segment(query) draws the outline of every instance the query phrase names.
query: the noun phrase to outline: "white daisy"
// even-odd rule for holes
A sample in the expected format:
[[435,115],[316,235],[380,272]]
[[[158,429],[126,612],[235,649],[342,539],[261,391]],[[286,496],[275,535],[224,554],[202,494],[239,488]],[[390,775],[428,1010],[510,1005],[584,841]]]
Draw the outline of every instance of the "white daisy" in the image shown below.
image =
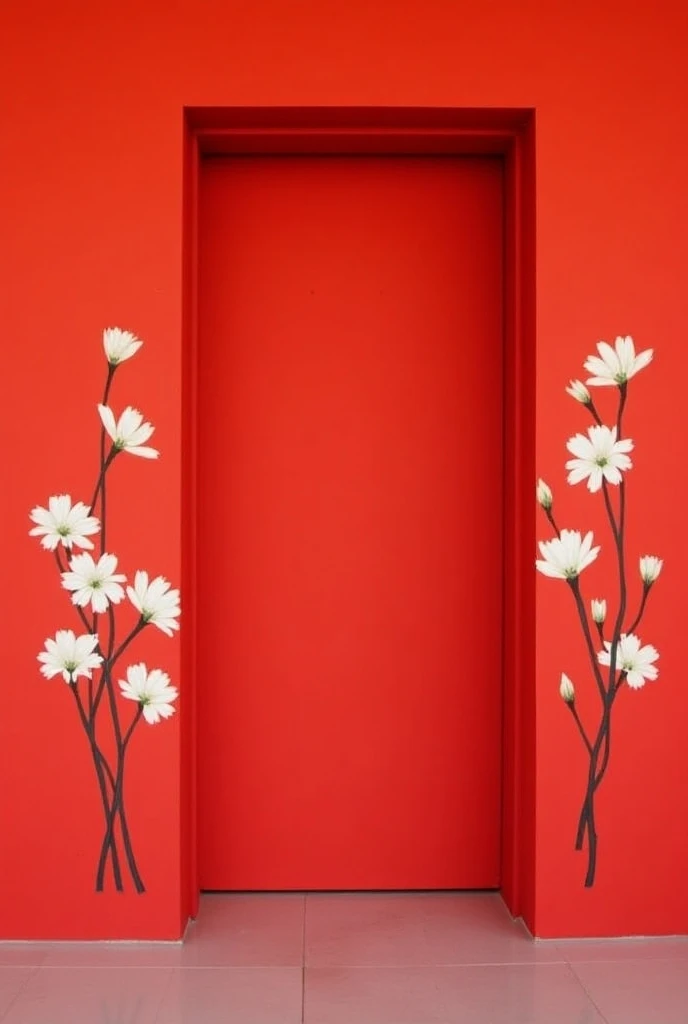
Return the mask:
[[116,450],[120,451],[124,450],[136,455],[150,459],[157,459],[159,452],[155,449],[144,446],[146,441],[153,435],[154,428],[150,423],[144,422],[142,414],[138,410],[127,406],[116,422],[113,412],[108,406],[98,405],[98,410],[103,426],[110,437]]
[[179,629],[179,624],[176,620],[180,614],[179,597],[179,591],[175,589],[170,589],[170,584],[163,576],[158,576],[149,583],[147,571],[137,571],[135,575],[134,587],[127,587],[127,593],[131,602],[140,613],[144,621],[155,625],[168,636],[172,636],[174,631]]
[[568,440],[566,447],[568,451],[576,457],[566,462],[566,468],[570,471],[567,479],[570,484],[575,484],[587,479],[588,489],[594,493],[600,489],[604,478],[611,484],[618,485],[622,479],[622,471],[632,468],[632,462],[626,453],[632,451],[634,446],[631,439],[616,440],[617,432],[615,427],[611,428],[601,425],[588,428],[588,437],[578,434]]
[[641,577],[644,583],[649,586],[654,583],[660,574],[663,567],[663,560],[655,556],[647,556],[640,557],[639,565]]
[[[646,680],[656,680],[658,676],[658,670],[653,663],[659,658],[659,652],[651,645],[641,646],[641,641],[635,634],[621,635],[616,654],[616,669],[625,673],[628,684],[632,689],[638,689],[643,687]],[[598,659],[601,664],[609,666],[611,662],[611,643],[605,640],[605,650],[598,653]]]
[[590,530],[583,539],[579,531],[562,530],[560,536],[547,542],[539,542],[539,548],[544,560],[536,560],[536,567],[543,574],[549,577],[570,580],[575,578],[588,566],[595,560],[600,550],[600,546],[592,547],[593,534]]
[[106,356],[111,366],[116,366],[133,356],[144,343],[131,332],[115,327],[103,330],[103,344]]
[[120,680],[119,684],[123,697],[137,702],[142,708],[143,716],[149,724],[155,724],[161,720],[171,717],[175,711],[173,704],[178,695],[178,690],[170,684],[169,675],[158,669],[154,669],[149,672],[144,662],[130,666],[127,670],[127,681]]
[[40,671],[48,679],[60,674],[67,683],[74,683],[80,675],[91,679],[92,670],[98,668],[104,659],[95,650],[100,640],[97,635],[87,634],[76,637],[72,630],[61,630],[56,632],[55,639],[45,639],[45,650],[38,655],[38,660],[42,663]]
[[540,478],[537,483],[536,492],[537,500],[543,509],[547,510],[551,509],[553,502],[553,495],[551,490],[544,480]]
[[599,356],[591,356],[585,361],[584,366],[593,376],[587,380],[587,385],[598,386],[606,386],[623,385],[632,377],[651,362],[653,355],[653,349],[645,350],[636,355],[633,339],[629,336],[624,337],[620,336],[616,338],[614,349],[604,341],[598,342],[597,347]]
[[603,624],[606,618],[607,612],[607,603],[605,599],[593,599],[591,602],[591,614],[594,622],[599,625]]
[[61,544],[66,548],[78,547],[92,549],[94,544],[87,537],[100,531],[100,523],[98,519],[89,515],[91,509],[80,501],[72,505],[71,495],[56,495],[49,498],[48,509],[38,506],[30,512],[30,518],[37,525],[29,531],[31,536],[42,536],[41,544],[45,549],[53,551]]
[[576,379],[577,380],[571,380],[569,385],[566,389],[566,392],[572,397],[582,404],[590,404],[591,400],[591,396],[589,390],[581,381]]
[[575,691],[573,683],[565,673],[562,672],[560,686],[560,695],[565,702],[569,704],[573,703],[575,699]]
[[90,603],[94,613],[102,613],[106,611],[110,602],[116,604],[124,598],[124,590],[121,584],[126,581],[125,575],[114,573],[117,566],[117,557],[107,553],[102,555],[97,562],[86,552],[73,557],[69,564],[71,571],[62,572],[63,588],[72,591],[72,600],[75,605],[84,607]]

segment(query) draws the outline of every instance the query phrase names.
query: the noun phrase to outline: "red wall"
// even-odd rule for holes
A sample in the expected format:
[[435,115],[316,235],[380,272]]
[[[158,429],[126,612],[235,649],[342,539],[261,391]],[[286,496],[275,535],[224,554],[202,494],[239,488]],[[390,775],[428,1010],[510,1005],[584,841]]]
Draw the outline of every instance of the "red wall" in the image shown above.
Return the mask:
[[[254,3],[100,3],[28,1],[5,13],[1,129],[4,371],[1,410],[7,499],[1,505],[4,564],[0,745],[0,933],[8,937],[178,936],[188,913],[189,880],[182,870],[180,728],[184,692],[178,640],[145,634],[137,655],[164,667],[181,687],[180,715],[135,737],[129,771],[129,812],[149,890],[146,896],[94,894],[92,876],[98,805],[87,749],[62,686],[39,677],[35,659],[45,637],[70,621],[46,556],[26,535],[28,510],[62,489],[80,495],[93,484],[95,400],[102,383],[101,329],[112,322],[133,329],[148,343],[117,382],[115,405],[138,404],[155,426],[160,462],[122,461],[111,513],[123,562],[181,581],[182,106],[281,105],[531,107],[536,110],[537,236],[537,465],[557,493],[563,526],[602,528],[599,506],[580,488],[564,488],[564,440],[587,423],[563,388],[598,339],[631,333],[657,356],[635,383],[626,426],[638,445],[629,497],[629,549],[663,555],[667,562],[643,628],[660,653],[660,680],[619,700],[611,767],[597,805],[600,849],[597,885],[583,891],[584,860],[571,849],[586,767],[581,745],[558,695],[559,673],[585,681],[585,664],[565,583],[537,580],[536,850],[533,903],[524,909],[538,935],[688,933],[686,732],[688,696],[681,668],[682,584],[688,573],[688,550],[683,539],[682,400],[671,393],[688,369],[685,344],[688,211],[684,182],[688,144],[680,130],[688,92],[682,66],[688,40],[688,11],[681,3],[535,2],[460,5],[443,0],[403,5],[354,0],[344,6],[265,0]],[[605,561],[584,582],[605,588],[611,564]]]

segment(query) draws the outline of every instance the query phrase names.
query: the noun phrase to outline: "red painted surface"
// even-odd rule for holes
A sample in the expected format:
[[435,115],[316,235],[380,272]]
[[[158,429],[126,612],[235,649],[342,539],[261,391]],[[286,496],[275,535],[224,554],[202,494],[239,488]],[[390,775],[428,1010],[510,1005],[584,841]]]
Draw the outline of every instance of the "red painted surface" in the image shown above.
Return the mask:
[[199,691],[199,853],[202,889],[374,889],[491,888],[499,885],[502,683],[499,635],[502,611],[502,234],[502,161],[498,158],[246,158],[205,160],[202,170],[199,252]]
[[[1,419],[4,453],[2,635],[0,741],[0,930],[8,937],[179,936],[192,904],[191,856],[184,844],[187,788],[178,729],[186,730],[178,642],[165,647],[166,667],[181,685],[180,716],[132,752],[130,809],[143,838],[140,856],[154,874],[147,897],[96,897],[91,876],[98,806],[83,744],[63,691],[38,677],[35,656],[64,613],[63,596],[45,583],[46,559],[26,535],[28,509],[63,487],[78,495],[90,486],[96,453],[87,449],[102,372],[99,332],[112,321],[137,331],[148,342],[121,391],[153,421],[163,457],[156,466],[122,465],[119,504],[121,558],[180,579],[182,472],[181,456],[183,105],[347,105],[535,108],[537,129],[537,344],[535,382],[537,468],[557,489],[565,525],[597,527],[599,511],[581,490],[563,489],[564,442],[581,423],[563,388],[598,339],[628,332],[657,351],[656,363],[639,378],[627,423],[638,444],[633,473],[629,545],[667,557],[644,638],[661,650],[660,680],[620,703],[612,767],[600,799],[600,864],[595,889],[583,893],[581,859],[572,849],[584,761],[557,691],[560,670],[583,679],[583,658],[564,590],[544,579],[537,582],[535,708],[521,726],[535,741],[536,811],[533,857],[526,857],[523,913],[539,935],[688,932],[685,737],[688,724],[688,695],[682,677],[683,582],[688,575],[680,453],[684,415],[677,388],[686,371],[684,269],[688,261],[688,218],[683,177],[688,145],[680,128],[687,95],[683,61],[688,35],[686,9],[672,1],[599,3],[450,5],[440,0],[400,7],[355,0],[344,8],[270,0],[254,4],[119,4],[115,14],[83,1],[57,5],[35,0],[5,12],[1,77],[3,352]],[[589,587],[604,585],[591,571]]]

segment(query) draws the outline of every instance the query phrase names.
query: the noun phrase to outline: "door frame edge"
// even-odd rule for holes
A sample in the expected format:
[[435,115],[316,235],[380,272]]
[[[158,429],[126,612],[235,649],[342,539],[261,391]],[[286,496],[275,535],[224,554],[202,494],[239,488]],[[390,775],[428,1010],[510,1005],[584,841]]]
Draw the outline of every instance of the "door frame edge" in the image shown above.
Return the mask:
[[197,917],[199,901],[197,806],[197,680],[196,567],[198,279],[198,197],[201,160],[212,156],[298,154],[499,156],[504,161],[504,364],[502,688],[503,692],[501,851],[500,893],[513,917],[521,917],[534,934],[535,898],[535,583],[532,554],[535,549],[535,319],[535,110],[528,108],[506,108],[190,107],[183,110],[182,133],[183,189],[182,316],[182,585],[185,598],[185,620],[181,635],[181,664],[186,685],[184,705],[180,710],[180,916],[182,933],[189,918]]

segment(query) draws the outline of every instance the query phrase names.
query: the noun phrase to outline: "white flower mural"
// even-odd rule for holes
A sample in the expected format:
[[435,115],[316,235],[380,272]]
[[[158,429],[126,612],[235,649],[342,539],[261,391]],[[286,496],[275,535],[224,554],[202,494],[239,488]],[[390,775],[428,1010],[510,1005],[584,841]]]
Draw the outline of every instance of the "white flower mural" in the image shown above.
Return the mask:
[[639,565],[641,577],[644,583],[649,586],[656,581],[660,574],[663,566],[663,560],[655,556],[644,556],[640,558]]
[[543,559],[536,562],[538,570],[546,576],[570,581],[577,578],[583,570],[595,560],[600,550],[600,546],[592,547],[593,535],[590,530],[583,538],[578,531],[564,529],[560,531],[559,536],[548,542],[540,542],[539,546]]
[[111,366],[116,366],[132,357],[141,347],[143,342],[131,332],[116,327],[105,329],[103,333],[103,344],[106,357]]
[[83,608],[90,603],[93,611],[99,614],[107,611],[109,603],[116,604],[122,600],[125,592],[121,584],[126,581],[126,575],[115,573],[117,558],[112,554],[103,554],[96,563],[90,554],[84,553],[73,557],[69,563],[70,571],[62,573],[63,587],[72,592],[72,602]]
[[97,409],[103,425],[113,443],[112,457],[120,451],[127,451],[135,455],[150,459],[158,458],[158,450],[144,446],[155,430],[149,422],[144,422],[142,414],[137,410],[131,407],[126,407],[116,422],[112,409],[101,403]]
[[584,366],[593,376],[586,381],[589,386],[625,386],[631,378],[650,363],[653,357],[653,350],[648,349],[636,355],[633,339],[629,336],[623,337],[616,337],[614,349],[605,341],[600,341],[597,346],[599,356],[590,356],[585,362]]
[[570,384],[565,389],[568,394],[582,404],[589,404],[591,401],[591,395],[587,387],[578,379],[570,380]]
[[54,639],[48,638],[45,642],[45,650],[38,655],[38,659],[42,664],[40,670],[46,678],[50,679],[57,675],[61,675],[66,683],[75,683],[80,675],[91,680],[93,670],[98,669],[103,662],[103,658],[96,650],[100,641],[97,635],[87,634],[77,637],[72,630],[58,630]]
[[[626,537],[627,474],[633,469],[629,453],[635,448],[632,439],[623,436],[623,418],[628,399],[629,381],[653,360],[652,348],[637,354],[632,337],[617,337],[614,346],[602,341],[597,344],[598,354],[588,357],[583,366],[592,375],[585,384],[573,379],[566,390],[594,419],[586,434],[578,433],[566,443],[567,452],[575,457],[565,462],[568,483],[572,485],[585,481],[591,494],[601,494],[611,537],[611,551],[615,569],[616,602],[594,597],[586,606],[581,589],[580,573],[600,555],[603,545],[593,546],[593,534],[558,528],[553,492],[548,487],[544,503],[540,480],[537,489],[538,501],[555,536],[538,544],[542,558],[536,560],[536,569],[547,577],[565,580],[572,594],[588,661],[591,681],[600,698],[599,719],[593,724],[584,722],[579,713],[573,681],[562,672],[559,688],[560,697],[571,714],[588,758],[587,780],[574,846],[579,852],[587,845],[586,888],[594,885],[597,868],[598,834],[596,816],[596,795],[608,769],[610,757],[610,731],[613,708],[623,689],[638,690],[658,678],[658,651],[650,644],[643,644],[636,631],[644,616],[649,595],[664,566],[661,558],[645,554],[638,561],[643,590],[636,614],[629,613]],[[611,427],[603,422],[588,387],[615,387],[617,402]]]
[[137,571],[135,575],[134,587],[127,587],[127,595],[145,623],[150,623],[156,626],[168,636],[172,636],[174,631],[179,630],[179,624],[177,620],[180,614],[179,597],[179,591],[175,589],[170,589],[170,584],[163,576],[158,576],[149,585],[148,574],[144,571]]
[[574,484],[587,480],[588,488],[593,494],[601,489],[603,480],[613,485],[620,485],[622,478],[622,472],[632,468],[632,463],[627,453],[633,450],[633,443],[630,439],[616,440],[616,427],[610,428],[596,425],[589,428],[587,437],[578,433],[567,442],[567,450],[576,457],[566,462],[566,467],[569,471],[568,482]]
[[40,536],[42,546],[47,550],[54,551],[60,544],[66,548],[78,547],[91,550],[95,547],[89,537],[100,531],[100,523],[98,519],[90,515],[90,508],[81,502],[72,505],[71,495],[57,495],[50,497],[47,509],[39,506],[35,507],[30,514],[30,518],[37,525],[29,531],[31,536]]
[[[628,686],[634,689],[641,689],[645,684],[646,680],[656,680],[658,676],[658,670],[654,663],[659,657],[657,650],[651,645],[642,646],[639,638],[633,634],[627,635],[623,634],[619,639],[617,651],[617,666],[624,675]],[[605,666],[611,666],[611,652],[612,642],[604,641],[605,650],[598,653],[598,661]]]
[[158,669],[148,671],[144,662],[130,666],[127,670],[127,680],[119,682],[123,697],[138,703],[140,711],[146,721],[150,724],[154,724],[173,715],[175,710],[173,702],[177,699],[177,689],[170,685],[170,680],[167,674]]
[[[135,854],[126,812],[124,772],[128,748],[140,720],[152,726],[172,717],[179,692],[161,668],[148,669],[144,661],[129,666],[115,688],[114,679],[126,650],[152,624],[171,638],[179,628],[180,595],[162,575],[150,579],[147,571],[137,570],[132,587],[119,567],[119,557],[107,549],[106,496],[113,464],[121,452],[156,460],[158,451],[145,445],[155,430],[137,410],[128,405],[117,420],[108,403],[117,369],[137,353],[144,343],[133,333],[113,326],[103,331],[103,347],[108,366],[102,402],[96,406],[101,422],[98,471],[91,503],[73,502],[70,494],[50,496],[47,507],[37,506],[28,514],[33,525],[29,535],[40,538],[41,547],[53,553],[63,588],[71,595],[72,606],[83,630],[79,636],[71,629],[58,630],[53,638],[47,638],[38,659],[42,675],[49,680],[60,677],[73,693],[79,720],[89,745],[104,816],[104,832],[95,873],[95,891],[104,891],[109,866],[116,891],[124,890],[124,860],[136,893],[146,892]],[[123,608],[136,614],[135,623],[123,631],[117,614]]]

